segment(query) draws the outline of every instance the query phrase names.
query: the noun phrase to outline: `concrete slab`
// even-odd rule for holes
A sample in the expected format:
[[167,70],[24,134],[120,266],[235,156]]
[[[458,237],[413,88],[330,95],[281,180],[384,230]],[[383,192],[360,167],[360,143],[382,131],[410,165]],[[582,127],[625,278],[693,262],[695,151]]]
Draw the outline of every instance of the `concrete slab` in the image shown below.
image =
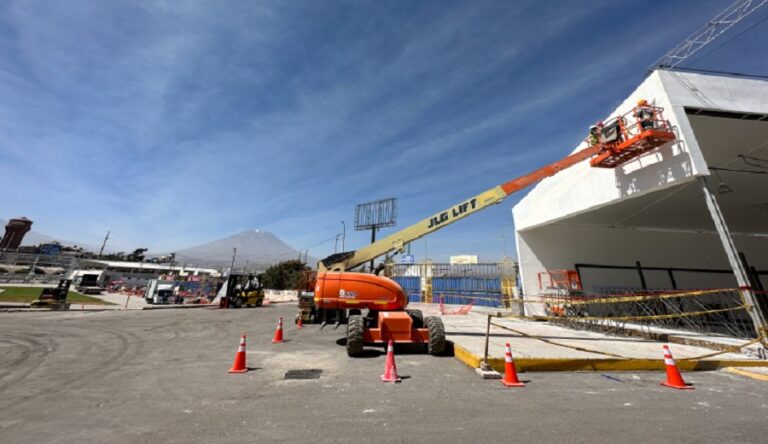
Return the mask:
[[141,309],[148,305],[142,296],[132,296],[110,293],[104,293],[96,295],[88,295],[114,304],[119,307],[130,309]]
[[713,333],[703,333],[685,330],[664,328],[653,326],[639,325],[627,323],[621,326],[623,329],[632,331],[639,336],[645,337],[651,339],[671,343],[698,346],[715,350],[729,351],[736,347],[742,347],[741,353],[751,356],[758,359],[766,359],[766,349],[759,343],[752,344],[744,347],[744,344],[749,340]]
[[[518,370],[562,371],[585,370],[601,371],[642,370],[663,370],[662,342],[644,338],[612,336],[595,332],[574,330],[548,323],[511,318],[492,318],[492,323],[499,326],[491,326],[489,345],[489,366],[498,371],[503,371],[504,344],[509,341]],[[478,367],[484,354],[487,314],[474,312],[464,316],[443,316],[447,337],[453,343],[456,357],[472,367]],[[671,350],[681,370],[709,370],[734,366],[768,366],[768,361],[737,353],[722,353],[715,356],[707,356],[717,352],[709,348],[673,343]]]
[[[114,306],[109,306],[118,309],[141,310],[174,309],[189,308],[199,308],[213,306],[208,304],[168,304],[156,305],[148,304],[142,296],[133,296],[111,293],[103,293],[96,295],[88,295],[114,304]],[[72,308],[76,308],[73,304]]]

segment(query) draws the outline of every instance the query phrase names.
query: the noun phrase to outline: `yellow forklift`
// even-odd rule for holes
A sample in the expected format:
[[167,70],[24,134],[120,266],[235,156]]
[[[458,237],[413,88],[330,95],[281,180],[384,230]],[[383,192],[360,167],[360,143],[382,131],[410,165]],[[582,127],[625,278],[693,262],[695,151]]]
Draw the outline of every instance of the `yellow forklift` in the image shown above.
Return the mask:
[[263,305],[264,297],[264,291],[260,278],[251,274],[247,276],[235,274],[231,274],[226,282],[227,288],[222,303],[226,308],[259,307]]
[[43,288],[41,293],[37,300],[34,301],[29,305],[34,308],[49,308],[53,310],[69,310],[70,305],[67,301],[68,292],[73,280],[68,279],[62,279],[59,282],[57,287],[49,287]]

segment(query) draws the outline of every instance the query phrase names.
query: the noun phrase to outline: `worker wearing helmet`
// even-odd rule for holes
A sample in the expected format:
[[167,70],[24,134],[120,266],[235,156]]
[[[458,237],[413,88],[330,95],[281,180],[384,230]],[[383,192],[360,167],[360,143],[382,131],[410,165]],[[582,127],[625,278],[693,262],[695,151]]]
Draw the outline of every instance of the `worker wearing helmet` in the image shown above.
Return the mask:
[[634,111],[635,117],[637,118],[638,124],[642,131],[654,128],[655,124],[655,111],[653,107],[651,107],[645,99],[641,99],[637,102],[637,106]]
[[591,125],[589,131],[588,139],[587,139],[589,146],[595,145],[600,142],[599,141],[599,130],[597,125]]

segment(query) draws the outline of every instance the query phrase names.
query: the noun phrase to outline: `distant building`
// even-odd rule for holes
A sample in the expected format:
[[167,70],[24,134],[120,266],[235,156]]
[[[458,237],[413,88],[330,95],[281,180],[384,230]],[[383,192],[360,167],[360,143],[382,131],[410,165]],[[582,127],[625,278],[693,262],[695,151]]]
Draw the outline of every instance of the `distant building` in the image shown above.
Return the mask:
[[106,286],[111,282],[120,280],[127,286],[144,286],[152,279],[157,279],[165,275],[172,274],[181,278],[193,280],[197,277],[219,277],[220,273],[217,269],[195,267],[180,265],[159,264],[143,262],[112,261],[108,260],[86,259],[81,262],[81,267],[102,270],[104,274],[104,282]]
[[33,223],[34,222],[24,217],[9,220],[5,227],[5,234],[0,241],[0,250],[9,249],[18,249],[26,233],[30,231]]

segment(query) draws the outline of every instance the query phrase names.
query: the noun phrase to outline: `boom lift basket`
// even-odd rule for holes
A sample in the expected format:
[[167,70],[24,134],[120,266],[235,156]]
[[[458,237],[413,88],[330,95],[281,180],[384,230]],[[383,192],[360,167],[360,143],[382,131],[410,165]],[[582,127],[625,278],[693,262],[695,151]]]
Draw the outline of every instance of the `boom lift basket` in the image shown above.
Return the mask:
[[[625,114],[614,118],[605,123],[601,128],[600,140],[597,145],[602,145],[602,150],[590,160],[590,166],[598,168],[615,168],[656,148],[668,142],[675,140],[676,136],[672,130],[668,121],[663,118],[663,108],[649,105],[643,107],[638,106]],[[640,108],[644,108],[651,113],[651,118],[642,121],[637,116]]]

